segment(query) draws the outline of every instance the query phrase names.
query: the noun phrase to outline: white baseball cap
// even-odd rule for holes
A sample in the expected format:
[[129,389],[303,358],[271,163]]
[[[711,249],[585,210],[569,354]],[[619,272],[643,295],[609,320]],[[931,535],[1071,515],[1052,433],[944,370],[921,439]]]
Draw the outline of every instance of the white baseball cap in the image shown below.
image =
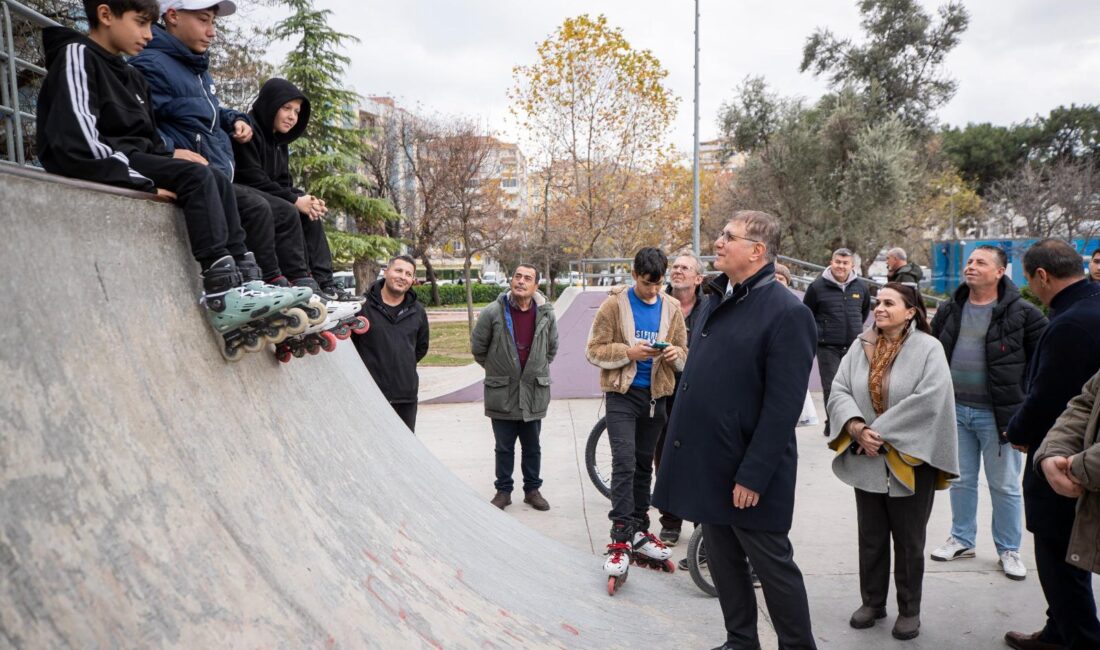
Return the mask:
[[166,14],[169,9],[191,11],[212,9],[218,17],[228,16],[236,12],[236,4],[230,0],[159,0],[160,10],[161,15]]

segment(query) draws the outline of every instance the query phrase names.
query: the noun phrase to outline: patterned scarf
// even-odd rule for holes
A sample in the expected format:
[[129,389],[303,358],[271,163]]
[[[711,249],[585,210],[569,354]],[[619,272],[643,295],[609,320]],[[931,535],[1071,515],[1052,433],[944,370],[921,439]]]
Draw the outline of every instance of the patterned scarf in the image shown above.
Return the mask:
[[891,342],[886,336],[880,334],[875,344],[869,371],[869,388],[873,407],[876,415],[881,415],[886,409],[886,396],[883,390],[883,381],[886,374],[893,363],[902,346],[905,336]]

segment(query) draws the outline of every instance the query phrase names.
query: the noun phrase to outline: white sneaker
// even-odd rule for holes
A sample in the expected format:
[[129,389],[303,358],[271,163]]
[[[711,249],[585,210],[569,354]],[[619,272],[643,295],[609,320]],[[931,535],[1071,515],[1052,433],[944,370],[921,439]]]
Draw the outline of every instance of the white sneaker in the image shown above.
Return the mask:
[[1018,551],[1009,550],[1001,553],[998,563],[1002,568],[1007,578],[1014,580],[1021,581],[1026,578],[1027,571],[1022,561]]
[[973,548],[964,545],[953,537],[949,537],[945,544],[934,550],[931,554],[931,559],[938,561],[949,561],[961,558],[971,558],[975,557],[975,552]]

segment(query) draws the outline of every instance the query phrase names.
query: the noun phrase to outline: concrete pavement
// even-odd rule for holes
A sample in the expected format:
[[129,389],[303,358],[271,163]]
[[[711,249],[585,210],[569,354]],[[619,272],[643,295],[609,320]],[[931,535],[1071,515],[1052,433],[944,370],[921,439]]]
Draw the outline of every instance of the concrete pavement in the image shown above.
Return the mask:
[[[841,649],[918,648],[933,650],[1003,648],[1002,636],[1008,630],[1035,631],[1043,625],[1045,605],[1034,566],[1030,535],[1025,534],[1022,555],[1030,573],[1024,582],[1009,581],[999,569],[990,531],[991,507],[984,481],[980,482],[978,557],[946,563],[926,561],[921,637],[911,642],[898,642],[889,635],[896,612],[892,586],[887,619],[871,630],[853,630],[846,621],[859,602],[855,506],[852,491],[835,478],[830,468],[832,453],[824,446],[819,424],[799,428],[800,468],[794,527],[791,534],[796,558],[806,578],[815,633],[820,647]],[[516,492],[506,513],[521,523],[590,555],[586,570],[596,577],[601,573],[603,548],[607,542],[609,502],[592,487],[584,468],[584,447],[589,431],[601,413],[601,400],[555,400],[542,429],[544,494],[553,509],[539,513],[522,503],[517,448]],[[487,502],[493,495],[493,435],[480,403],[421,405],[417,435],[434,455]],[[699,591],[685,572],[668,575],[644,572],[643,580],[671,582],[676,602],[663,603],[683,625],[720,645],[724,638],[717,601]],[[946,540],[950,529],[950,507],[947,492],[938,492],[928,531],[927,552]],[[778,647],[759,591],[761,629],[765,649]],[[691,524],[686,524],[682,543],[674,549],[674,560],[683,556]],[[820,393],[813,393],[819,414],[824,412]],[[631,581],[640,572],[632,568]],[[623,587],[629,593],[633,581]],[[650,513],[656,525],[657,512]]]

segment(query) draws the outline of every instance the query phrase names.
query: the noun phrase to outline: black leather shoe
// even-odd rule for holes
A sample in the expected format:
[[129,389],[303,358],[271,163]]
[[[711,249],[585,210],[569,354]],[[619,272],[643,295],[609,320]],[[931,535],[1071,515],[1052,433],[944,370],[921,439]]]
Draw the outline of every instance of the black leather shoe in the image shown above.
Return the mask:
[[910,640],[915,638],[919,635],[920,619],[919,615],[913,616],[905,616],[899,615],[892,630],[892,635],[895,639],[902,640]]
[[875,625],[875,621],[886,617],[887,613],[885,607],[873,607],[865,605],[857,609],[852,615],[849,622],[851,627],[857,629],[866,629]]
[[1006,645],[1017,650],[1057,650],[1063,646],[1046,642],[1040,640],[1041,631],[1029,634],[1011,631],[1005,634],[1004,639]]

